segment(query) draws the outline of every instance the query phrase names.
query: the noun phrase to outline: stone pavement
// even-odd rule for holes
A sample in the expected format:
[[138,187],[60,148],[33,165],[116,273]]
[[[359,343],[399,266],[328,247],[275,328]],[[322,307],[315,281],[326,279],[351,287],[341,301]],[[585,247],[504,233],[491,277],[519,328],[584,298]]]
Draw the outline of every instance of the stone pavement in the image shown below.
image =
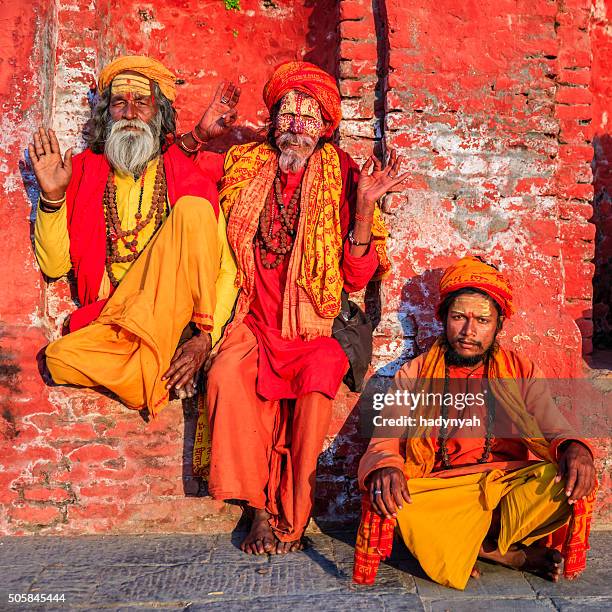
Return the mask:
[[[479,610],[560,610],[564,612],[583,610],[612,610],[612,592],[609,554],[612,543],[612,532],[593,532],[588,570],[578,581],[553,584],[538,578],[480,562],[483,577],[478,581],[472,580],[464,593],[443,588],[426,579],[414,561],[396,545],[391,562],[382,566],[375,587],[354,586],[351,581],[354,535],[345,533],[316,534],[310,537],[312,544],[306,551],[284,557],[273,556],[253,557],[244,555],[237,547],[241,537],[239,533],[209,536],[174,535],[160,536],[0,537],[0,610],[43,609],[123,610],[134,612],[144,610],[270,611],[329,610],[336,612],[359,610],[445,610],[473,612]],[[8,594],[29,595],[64,594],[65,602],[10,604]]]

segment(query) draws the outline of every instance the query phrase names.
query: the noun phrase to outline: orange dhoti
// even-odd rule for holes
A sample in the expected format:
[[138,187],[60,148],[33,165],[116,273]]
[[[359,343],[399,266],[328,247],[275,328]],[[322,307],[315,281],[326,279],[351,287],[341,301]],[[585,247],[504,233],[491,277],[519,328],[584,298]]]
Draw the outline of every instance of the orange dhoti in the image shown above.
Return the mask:
[[153,417],[168,402],[168,392],[161,378],[168,368],[183,330],[192,319],[203,331],[212,329],[216,298],[215,285],[220,265],[216,215],[209,203],[201,198],[186,196],[179,199],[165,223],[130,269],[95,322],[50,344],[46,350],[46,363],[54,381],[59,384],[105,387],[117,395],[129,407],[139,409],[147,406]]
[[331,420],[332,400],[319,392],[311,392],[292,400],[267,400],[257,394],[258,347],[255,335],[242,323],[227,336],[208,374],[208,403],[212,442],[209,490],[213,498],[244,500],[252,507],[267,510],[272,516],[270,523],[277,538],[284,542],[294,541],[302,535],[310,516],[313,505],[317,462]]

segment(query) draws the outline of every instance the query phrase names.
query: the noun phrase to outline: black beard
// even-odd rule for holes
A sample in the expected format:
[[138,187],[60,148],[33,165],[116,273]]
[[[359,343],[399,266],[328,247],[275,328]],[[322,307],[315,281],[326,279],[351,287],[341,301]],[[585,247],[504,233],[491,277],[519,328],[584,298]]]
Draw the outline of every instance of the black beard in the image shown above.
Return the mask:
[[467,356],[463,356],[456,352],[453,348],[449,346],[445,354],[445,362],[447,366],[466,367],[473,367],[486,359],[489,353],[490,349],[479,355]]

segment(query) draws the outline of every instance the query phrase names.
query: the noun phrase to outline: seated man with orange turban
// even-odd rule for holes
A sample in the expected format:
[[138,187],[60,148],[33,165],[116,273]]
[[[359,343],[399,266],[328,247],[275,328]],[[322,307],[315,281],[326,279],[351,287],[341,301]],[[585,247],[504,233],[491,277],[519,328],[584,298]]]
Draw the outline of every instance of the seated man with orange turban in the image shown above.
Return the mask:
[[[153,415],[168,401],[168,387],[175,388],[180,398],[194,394],[194,378],[230,315],[235,299],[235,264],[227,243],[224,216],[219,210],[215,182],[180,151],[176,143],[175,76],[157,60],[130,55],[111,62],[100,74],[97,103],[86,133],[88,148],[73,158],[71,149],[62,156],[54,130],[38,129],[28,150],[41,193],[35,228],[36,255],[43,272],[53,279],[73,270],[80,306],[69,318],[70,334],[46,347],[46,363],[55,383],[107,387],[130,407],[140,409],[146,406]],[[201,139],[218,135],[221,117],[208,109],[198,127]],[[229,127],[235,116],[236,95],[221,104]],[[190,322],[193,336],[176,349],[181,335]],[[219,91],[211,107],[219,107]]]
[[[429,351],[406,363],[396,375],[395,399],[407,392],[433,398],[416,410],[408,432],[400,419],[402,434],[388,438],[399,430],[376,431],[361,461],[358,476],[364,494],[362,519],[356,544],[354,580],[359,583],[373,584],[379,562],[390,553],[394,529],[398,525],[403,541],[431,579],[443,585],[464,590],[470,576],[479,576],[474,565],[477,557],[558,580],[563,557],[565,577],[573,578],[584,569],[596,480],[592,455],[587,442],[579,439],[556,408],[540,370],[529,359],[499,345],[495,338],[512,311],[512,287],[497,269],[469,255],[447,269],[440,282],[440,302],[437,312],[445,331]],[[434,391],[487,389],[480,400],[459,408],[466,423],[471,419],[470,428],[462,432],[460,420],[451,421],[447,399]],[[398,405],[389,400],[390,414],[397,416]],[[507,433],[509,437],[496,437],[493,429]],[[376,425],[398,423],[395,418]]]
[[234,316],[208,374],[208,403],[212,442],[209,489],[213,498],[243,500],[253,516],[252,529],[240,547],[249,554],[282,553],[298,550],[312,509],[317,460],[330,424],[333,400],[348,368],[348,360],[338,341],[332,337],[332,325],[341,308],[341,293],[361,290],[373,277],[382,275],[389,267],[385,249],[386,232],[375,201],[405,178],[398,173],[400,162],[392,152],[389,164],[384,166],[371,157],[360,171],[348,155],[330,142],[341,118],[340,97],[334,78],[314,65],[304,62],[288,62],[278,67],[264,88],[264,100],[271,116],[267,142],[238,145],[228,151],[220,191],[220,204],[227,217],[228,241],[237,258],[239,295]]

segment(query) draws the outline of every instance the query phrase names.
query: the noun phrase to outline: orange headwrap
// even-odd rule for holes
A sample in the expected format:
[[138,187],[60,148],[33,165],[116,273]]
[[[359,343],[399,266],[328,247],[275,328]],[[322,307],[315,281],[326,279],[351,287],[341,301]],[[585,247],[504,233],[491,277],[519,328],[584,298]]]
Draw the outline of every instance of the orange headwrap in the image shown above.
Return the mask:
[[143,75],[157,83],[165,97],[172,101],[176,99],[176,76],[160,62],[154,59],[144,56],[123,56],[116,59],[109,64],[101,71],[98,84],[98,89],[101,94],[111,83],[114,78],[119,74],[126,71],[133,71]]
[[451,293],[463,288],[473,288],[481,290],[489,296],[501,307],[503,315],[507,318],[513,314],[512,293],[512,288],[508,280],[495,268],[476,257],[468,255],[447,268],[440,281],[440,302],[438,309],[446,297]]
[[331,136],[340,123],[341,117],[340,95],[334,77],[312,63],[300,61],[290,61],[279,65],[272,76],[264,87],[263,95],[264,101],[269,111],[287,93],[292,90],[296,90],[311,96],[319,103],[323,118],[331,124],[324,136]]

